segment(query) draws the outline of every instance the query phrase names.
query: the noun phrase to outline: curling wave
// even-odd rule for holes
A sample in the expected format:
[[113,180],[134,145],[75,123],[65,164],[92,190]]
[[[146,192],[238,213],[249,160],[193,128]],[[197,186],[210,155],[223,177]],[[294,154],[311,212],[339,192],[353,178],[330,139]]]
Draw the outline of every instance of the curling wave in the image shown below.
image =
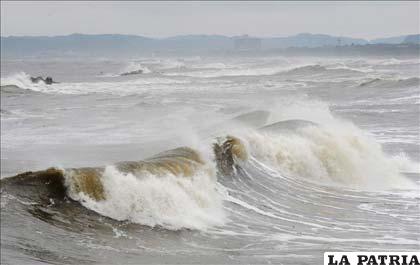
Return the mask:
[[[99,214],[120,221],[125,221],[174,230],[186,228],[191,229],[205,230],[210,227],[224,225],[227,220],[225,201],[245,206],[250,204],[228,194],[237,192],[236,181],[247,183],[250,192],[260,184],[259,179],[251,176],[278,176],[278,181],[284,181],[283,185],[313,185],[342,186],[367,190],[390,189],[412,189],[414,184],[400,173],[411,163],[405,157],[390,157],[383,152],[381,146],[352,124],[337,120],[333,123],[324,124],[302,119],[294,119],[263,125],[259,129],[241,131],[216,139],[213,147],[214,155],[207,158],[197,151],[187,147],[178,148],[164,152],[145,160],[122,162],[99,168],[50,169],[36,172],[27,172],[1,181],[2,191],[14,193],[45,205],[65,205],[66,197]],[[262,111],[255,112],[238,116],[239,121],[246,122],[261,118],[265,124],[269,113]],[[307,190],[307,186],[297,188]]]
[[26,194],[39,203],[48,204],[53,200],[56,205],[64,202],[67,197],[100,214],[120,221],[124,220],[150,226],[158,226],[174,230],[183,228],[196,229],[205,229],[210,226],[224,224],[225,218],[222,203],[222,193],[217,187],[214,172],[209,164],[202,160],[198,152],[189,148],[178,148],[164,152],[144,161],[137,161],[121,162],[110,166],[94,168],[59,169],[51,168],[43,171],[33,172],[27,172],[1,181],[2,188],[16,192]]
[[343,185],[365,189],[410,188],[414,184],[399,173],[405,170],[401,166],[409,164],[397,160],[407,158],[389,157],[383,152],[381,146],[372,139],[365,135],[353,125],[349,124],[338,127],[328,126],[314,126],[309,124],[300,128],[291,130],[283,130],[279,133],[265,132],[254,133],[246,136],[246,142],[253,157],[273,167],[283,173],[298,178],[303,178],[329,185]]
[[131,62],[118,74],[122,76],[123,76],[139,74],[148,74],[152,72],[150,69],[145,66],[144,66],[139,63],[135,62]]
[[2,90],[2,92],[9,92],[14,89],[13,93],[20,89],[31,90],[38,91],[46,88],[48,86],[43,82],[34,83],[30,80],[31,76],[24,72],[18,72],[20,73],[13,74],[9,76],[3,77],[2,77],[0,82]]

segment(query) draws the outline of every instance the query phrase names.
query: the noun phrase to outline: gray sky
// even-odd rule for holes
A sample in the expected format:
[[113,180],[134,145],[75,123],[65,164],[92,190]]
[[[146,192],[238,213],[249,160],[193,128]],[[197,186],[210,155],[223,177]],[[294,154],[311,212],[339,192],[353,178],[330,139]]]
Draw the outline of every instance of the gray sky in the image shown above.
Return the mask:
[[69,2],[15,2],[1,1],[1,36],[18,35],[64,35],[74,33],[99,34],[106,33],[132,34],[153,37],[162,37],[189,34],[220,34],[230,36],[244,34],[256,36],[286,36],[304,32],[317,33],[372,39],[372,38],[419,33],[419,24],[420,2],[410,2],[83,2],[79,1]]

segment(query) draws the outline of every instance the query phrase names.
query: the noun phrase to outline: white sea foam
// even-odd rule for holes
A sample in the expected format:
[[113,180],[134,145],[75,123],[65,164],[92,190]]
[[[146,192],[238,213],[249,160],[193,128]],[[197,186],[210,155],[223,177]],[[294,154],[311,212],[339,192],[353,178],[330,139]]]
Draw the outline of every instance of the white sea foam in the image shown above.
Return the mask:
[[165,70],[170,69],[182,68],[185,67],[185,62],[179,60],[173,59],[166,59],[164,60],[160,60],[159,63],[159,69]]
[[191,66],[191,68],[198,69],[223,69],[234,68],[234,66],[225,64],[226,63],[216,62],[215,62],[213,63],[195,64]]
[[[203,70],[198,71],[184,72],[175,72],[167,73],[164,75],[173,76],[184,76],[202,78],[230,77],[237,76],[252,76],[269,75],[273,75],[282,71],[284,71],[288,68],[284,66],[254,67],[247,66],[233,67],[223,67],[222,68],[220,64],[218,67],[211,67],[212,69]],[[202,68],[207,68],[205,64]],[[202,69],[197,67],[196,67],[198,69]]]
[[287,131],[266,133],[256,132],[243,136],[247,141],[250,153],[259,160],[266,162],[283,172],[296,177],[302,177],[326,183],[335,183],[368,189],[393,188],[412,188],[414,184],[403,176],[400,172],[410,172],[418,166],[403,155],[392,157],[384,153],[380,144],[374,139],[367,135],[353,124],[334,117],[329,111],[325,104],[313,102],[307,102],[294,105],[281,109],[281,115],[293,119],[303,119],[317,122],[320,126],[309,126],[297,129],[293,132]]
[[281,170],[296,177],[302,177],[324,182],[330,182],[365,188],[410,188],[413,183],[403,177],[399,172],[408,166],[397,157],[392,158],[385,155],[380,146],[372,139],[363,135],[354,127],[346,125],[346,128],[328,127],[320,128],[316,127],[301,129],[299,134],[292,135],[288,134],[270,135],[256,133],[248,138],[252,154],[259,159],[266,161],[277,167]]
[[151,73],[151,70],[145,66],[137,62],[129,62],[120,72],[120,74],[124,74],[136,71],[142,71],[143,74],[146,74]]
[[[201,145],[207,147],[205,161],[212,161],[211,143],[203,143],[203,138],[211,142],[214,137],[229,135],[238,136],[246,145],[249,161],[236,161],[241,169],[233,176],[218,176],[218,183],[209,172],[199,172],[191,178],[125,174],[109,166],[102,177],[107,200],[97,202],[69,190],[69,195],[86,207],[103,215],[123,222],[110,221],[106,218],[89,218],[84,211],[69,211],[58,204],[39,209],[53,215],[53,222],[34,228],[46,235],[59,231],[45,242],[48,249],[57,250],[57,243],[63,236],[62,229],[48,229],[61,226],[60,220],[72,221],[71,213],[77,213],[76,219],[86,221],[86,233],[80,233],[78,245],[93,250],[87,259],[100,263],[110,259],[120,263],[135,262],[135,257],[143,254],[153,261],[158,255],[168,259],[182,252],[199,261],[199,254],[220,263],[262,263],[266,262],[317,263],[316,252],[330,241],[338,247],[353,250],[374,245],[376,249],[401,250],[418,248],[419,200],[418,127],[415,118],[418,112],[414,104],[418,104],[418,79],[397,81],[402,78],[416,76],[416,65],[383,65],[372,59],[342,60],[294,58],[285,65],[272,56],[243,58],[233,57],[190,60],[168,58],[130,59],[150,68],[154,73],[126,77],[88,79],[89,72],[93,75],[111,66],[99,65],[83,74],[80,79],[88,82],[54,84],[50,86],[31,83],[28,75],[14,76],[9,84],[47,93],[93,94],[86,96],[39,95],[11,87],[2,90],[2,108],[22,120],[2,120],[2,158],[6,158],[4,174],[18,170],[34,170],[52,165],[71,167],[95,165],[147,156],[178,146],[188,146],[200,151]],[[253,110],[267,110],[272,114],[255,127],[291,119],[301,119],[316,122],[320,127],[300,127],[295,131],[259,132],[231,121],[232,117]],[[16,214],[16,210],[33,207],[4,196],[8,193],[3,192],[0,206],[6,222],[6,239],[14,237],[14,217],[27,216],[32,223],[39,215]],[[217,79],[184,77],[181,72],[236,74],[248,69],[251,75],[269,72],[276,68],[277,74]],[[68,75],[68,80],[79,80],[73,69],[84,70],[73,64],[47,72],[54,77]],[[305,248],[310,259],[297,259],[292,255],[285,260],[285,252]],[[35,66],[25,61],[20,65],[13,61],[10,68],[29,69]],[[402,173],[415,183],[406,190],[392,189],[405,186],[406,180]],[[363,131],[351,123],[340,120],[339,115],[347,117],[367,130]],[[197,229],[201,232],[183,231],[172,233],[166,229]],[[114,251],[102,258],[95,249],[104,254],[117,249],[121,255],[115,258]],[[163,229],[149,229],[128,223],[162,227]],[[97,221],[107,229],[95,234]],[[362,87],[358,85],[375,78],[379,80]],[[71,230],[80,231],[80,222],[76,222]],[[180,77],[162,76],[175,71]],[[288,72],[304,65],[316,66]],[[118,96],[135,93],[143,96],[125,97]],[[386,154],[377,141],[386,143]],[[21,190],[16,185],[15,196],[20,197]],[[108,70],[116,75],[124,69]],[[349,70],[358,70],[362,73],[352,75]],[[324,99],[327,103],[317,102],[313,98]],[[30,232],[25,240],[34,241]],[[28,150],[28,142],[35,144]],[[221,253],[228,253],[219,257],[213,256]],[[185,259],[173,261],[181,264]],[[376,108],[367,105],[383,105]],[[409,158],[418,160],[414,164]]]
[[29,89],[37,91],[41,90],[47,86],[44,82],[41,81],[37,83],[33,83],[30,79],[30,75],[24,72],[17,72],[19,73],[12,74],[5,77],[2,77],[0,82],[1,86],[5,86],[12,85],[17,86],[24,89]]
[[106,199],[102,201],[96,201],[91,199],[82,193],[77,194],[73,192],[69,193],[72,198],[81,202],[84,206],[101,214],[117,220],[127,220],[132,222],[150,226],[161,226],[167,229],[177,230],[184,228],[204,230],[212,226],[223,225],[225,218],[222,201],[222,194],[217,190],[215,177],[203,171],[191,177],[179,177],[171,175],[159,176],[152,175],[136,176],[132,174],[125,174],[120,172],[111,166],[107,166],[103,175],[102,180],[104,187]]
[[165,90],[173,89],[173,84],[186,84],[190,81],[159,77],[144,77],[133,80],[118,82],[91,82],[59,83],[51,85],[47,85],[43,82],[35,83],[31,82],[29,75],[23,72],[15,74],[2,78],[1,79],[1,86],[12,85],[18,86],[18,87],[44,93],[59,94],[78,94],[101,93],[108,93],[122,95],[143,93],[149,90],[153,84],[153,89],[158,90],[158,89]]
[[416,59],[403,59],[389,58],[391,59],[373,61],[374,64],[385,66],[392,66],[407,65],[414,64],[412,65],[419,64],[420,64],[420,62],[418,58]]

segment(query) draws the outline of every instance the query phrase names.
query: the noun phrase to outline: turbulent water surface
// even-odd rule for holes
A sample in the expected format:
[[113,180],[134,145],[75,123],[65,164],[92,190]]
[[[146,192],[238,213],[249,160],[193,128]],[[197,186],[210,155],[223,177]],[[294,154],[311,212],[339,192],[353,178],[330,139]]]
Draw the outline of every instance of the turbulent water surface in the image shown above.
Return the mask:
[[[63,264],[106,263],[130,264],[171,263],[240,263],[321,264],[324,251],[414,251],[420,248],[420,109],[420,58],[300,58],[232,56],[228,57],[142,58],[126,60],[101,59],[77,60],[25,60],[1,61],[1,264]],[[32,83],[29,76],[52,75],[57,84]],[[26,171],[36,172],[8,178]]]

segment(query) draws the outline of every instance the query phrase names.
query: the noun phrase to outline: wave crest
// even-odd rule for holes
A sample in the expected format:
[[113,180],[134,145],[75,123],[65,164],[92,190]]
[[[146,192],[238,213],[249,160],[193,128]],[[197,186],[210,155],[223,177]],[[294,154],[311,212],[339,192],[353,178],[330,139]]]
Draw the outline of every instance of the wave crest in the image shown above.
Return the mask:
[[77,193],[69,194],[72,198],[81,202],[84,206],[101,214],[120,221],[125,220],[150,226],[161,226],[167,229],[176,230],[184,228],[202,230],[217,225],[222,225],[225,220],[225,216],[222,203],[222,195],[217,189],[215,179],[205,171],[201,171],[192,176],[187,178],[177,177],[169,173],[163,176],[158,176],[151,174],[145,175],[140,178],[130,173],[122,173],[112,166],[106,167],[101,179],[105,194],[106,200],[95,200],[83,193]]
[[205,229],[211,226],[223,224],[224,220],[222,197],[216,186],[216,177],[211,165],[202,160],[201,155],[195,150],[188,148],[177,148],[159,154],[143,161],[122,162],[103,168],[92,168],[70,169],[65,172],[68,195],[74,200],[78,201],[87,208],[95,211],[102,215],[121,221],[128,221],[150,226],[161,226],[167,229],[177,230],[182,228],[197,229]]
[[342,66],[329,67],[320,65],[319,64],[315,64],[313,65],[309,65],[297,67],[291,69],[285,72],[280,73],[282,74],[295,75],[301,76],[299,75],[321,75],[319,74],[328,75],[334,75],[332,76],[341,75],[359,75],[363,73],[363,72],[348,67]]
[[11,86],[17,87],[23,89],[29,89],[37,91],[38,90],[40,90],[36,88],[45,87],[46,85],[44,82],[34,83],[30,80],[30,75],[24,72],[20,72],[4,77],[1,78],[1,86],[3,91],[3,87],[13,87]]
[[385,79],[377,78],[371,79],[360,84],[358,85],[361,87],[381,87],[386,88],[399,87],[415,87],[420,85],[420,78],[416,77],[409,77],[411,78],[401,79]]
[[368,189],[375,188],[407,188],[412,187],[412,183],[402,175],[400,166],[404,164],[397,161],[398,159],[388,156],[383,152],[380,144],[364,134],[352,124],[341,124],[337,126],[310,126],[298,129],[295,133],[286,132],[277,134],[269,133],[254,133],[246,137],[252,156],[277,168],[281,172],[296,177],[302,177],[328,184],[340,184]]
[[140,63],[134,62],[129,62],[119,74],[120,75],[140,74],[147,74],[152,72],[150,69],[145,66],[141,65]]

